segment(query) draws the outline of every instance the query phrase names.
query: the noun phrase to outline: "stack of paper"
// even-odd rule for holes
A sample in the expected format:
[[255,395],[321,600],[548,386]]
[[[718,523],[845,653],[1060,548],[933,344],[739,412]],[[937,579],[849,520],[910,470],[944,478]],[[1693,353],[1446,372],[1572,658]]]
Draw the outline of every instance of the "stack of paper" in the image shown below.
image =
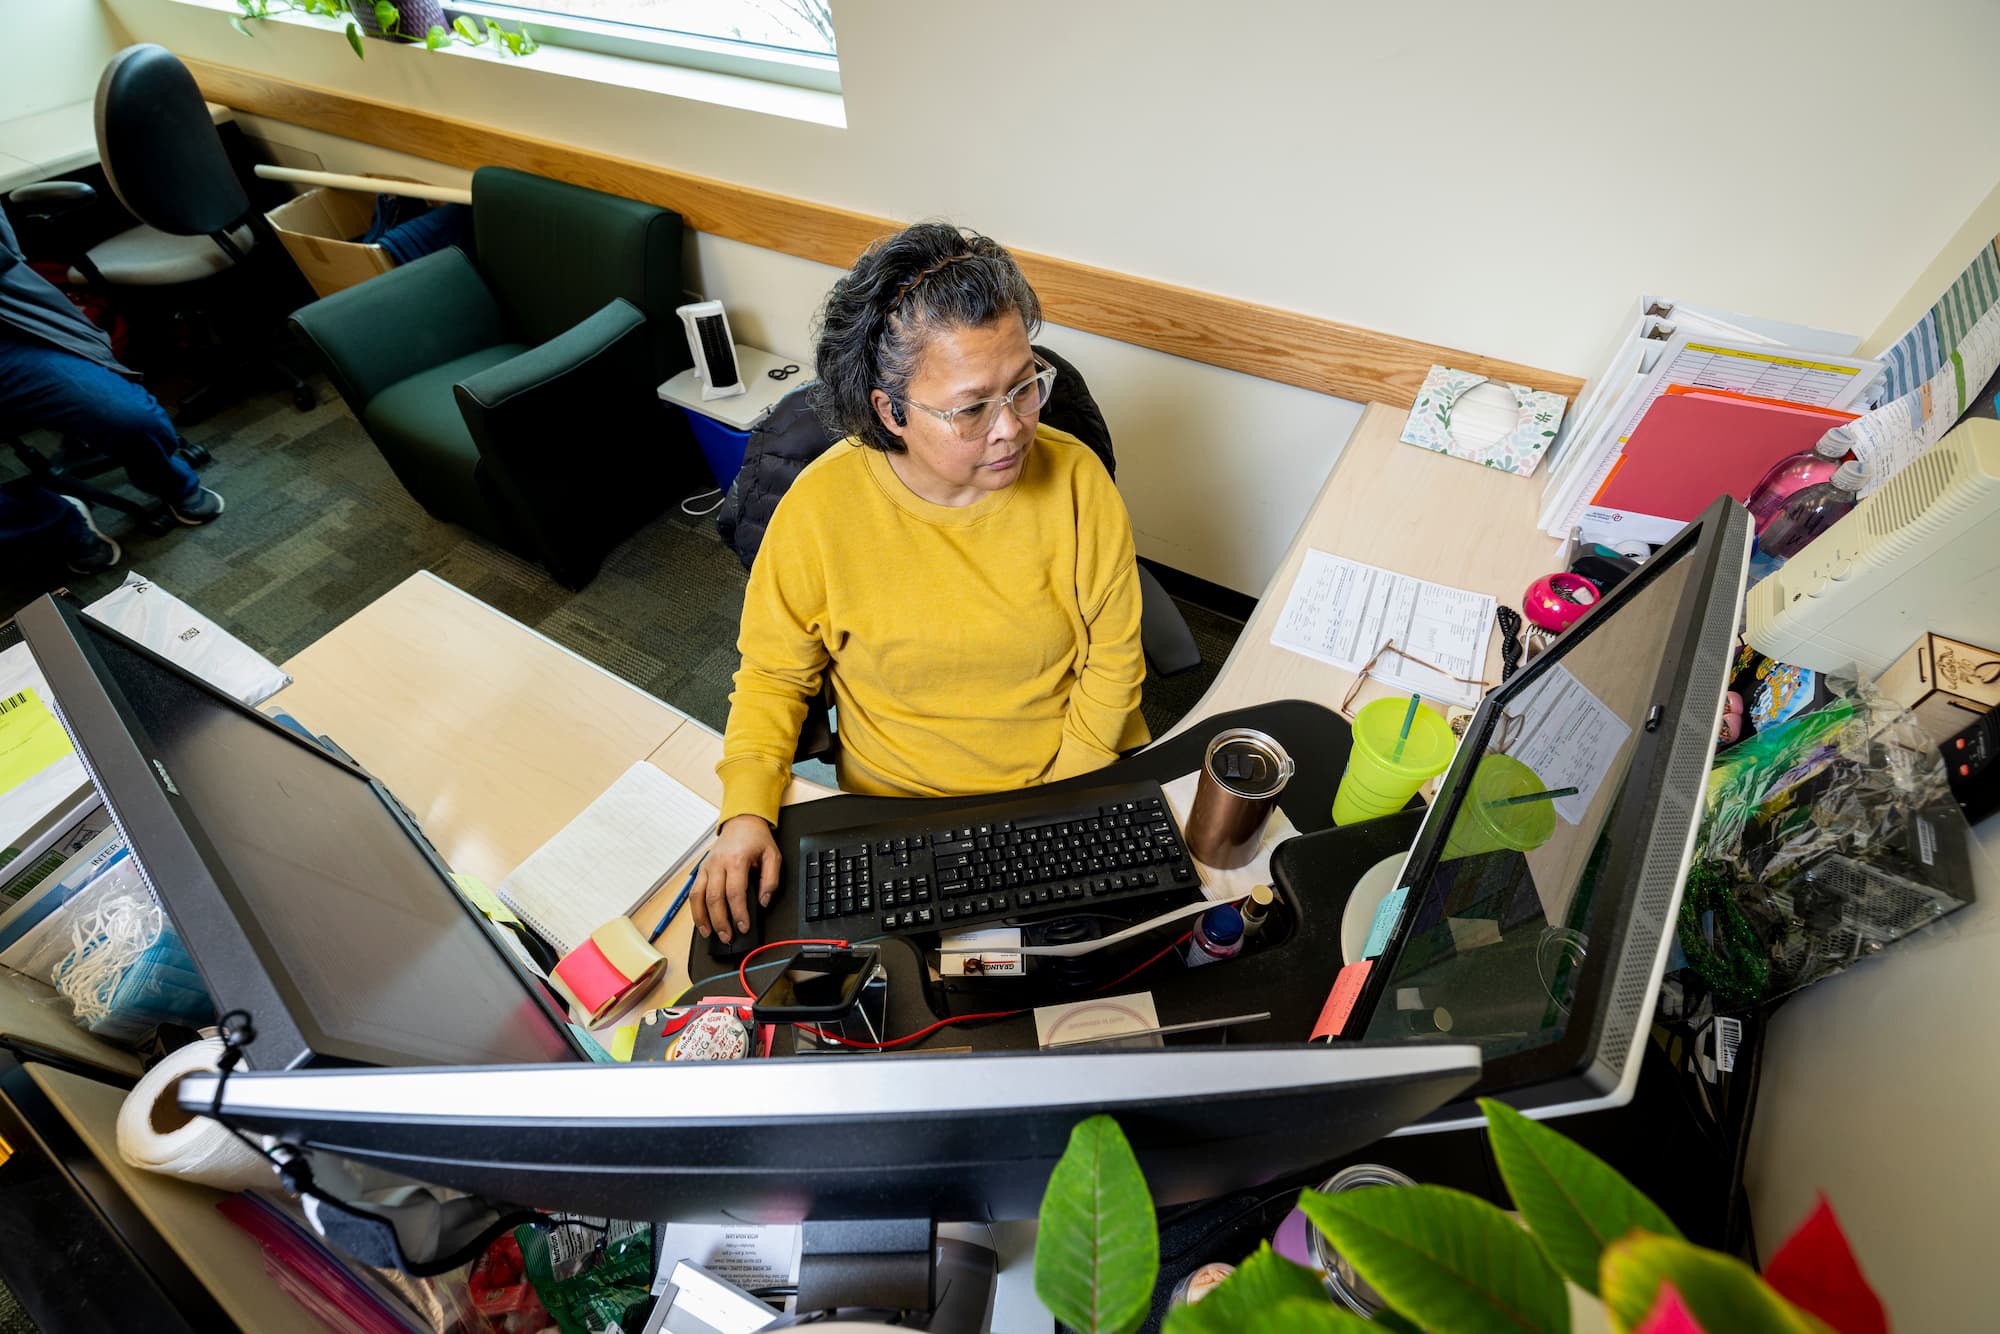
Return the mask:
[[[1586,539],[1662,541],[1680,526],[1676,522],[1660,536],[1647,537],[1626,526],[1626,511],[1607,501],[1606,492],[1636,431],[1670,389],[1709,391],[1809,409],[1843,411],[1860,402],[1881,376],[1882,364],[1848,356],[1858,340],[1851,336],[1762,320],[1644,297],[1603,372],[1588,385],[1552,452],[1540,516],[1542,530],[1559,537],[1581,527]],[[1668,409],[1669,418],[1689,415],[1684,405]],[[1730,488],[1717,483],[1707,499]],[[1830,419],[1819,433],[1841,422]]]
[[588,807],[519,866],[497,888],[498,898],[562,955],[574,950],[599,926],[634,909],[668,873],[683,863],[690,852],[712,834],[720,811],[650,763],[636,763]]
[[1985,244],[1933,307],[1883,354],[1888,369],[1874,409],[1840,430],[1837,437],[1867,466],[1869,477],[1863,495],[1870,493],[1942,438],[1974,405],[1978,393],[2000,367],[2000,242]]
[[1371,675],[1394,688],[1417,692],[1444,703],[1472,707],[1478,703],[1495,612],[1494,597],[1420,580],[1309,548],[1270,637],[1272,644],[1353,672],[1369,667]]

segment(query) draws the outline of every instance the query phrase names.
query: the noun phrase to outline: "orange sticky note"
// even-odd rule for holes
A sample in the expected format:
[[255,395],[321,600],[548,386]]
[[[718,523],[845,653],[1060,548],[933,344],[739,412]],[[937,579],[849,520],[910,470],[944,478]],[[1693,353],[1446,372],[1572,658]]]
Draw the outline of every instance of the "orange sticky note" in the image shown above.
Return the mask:
[[1364,960],[1343,966],[1308,1040],[1321,1040],[1339,1035],[1356,1003],[1372,966],[1372,960]]

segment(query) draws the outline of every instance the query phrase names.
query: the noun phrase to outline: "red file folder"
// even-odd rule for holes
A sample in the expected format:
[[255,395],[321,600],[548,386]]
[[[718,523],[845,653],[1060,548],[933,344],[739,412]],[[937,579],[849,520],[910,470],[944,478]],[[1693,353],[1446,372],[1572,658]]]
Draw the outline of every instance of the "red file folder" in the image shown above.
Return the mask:
[[1696,517],[1724,491],[1742,502],[1773,464],[1789,455],[1811,449],[1830,427],[1853,418],[1854,414],[1675,386],[1656,400],[1623,448],[1620,460],[1592,500],[1594,505],[1684,522]]

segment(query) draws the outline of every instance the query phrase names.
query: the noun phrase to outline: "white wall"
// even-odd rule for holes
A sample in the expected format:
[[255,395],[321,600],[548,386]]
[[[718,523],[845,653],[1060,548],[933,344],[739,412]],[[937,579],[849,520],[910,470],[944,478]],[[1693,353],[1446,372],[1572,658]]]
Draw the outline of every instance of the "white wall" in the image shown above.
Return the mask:
[[1991,1264],[1996,1211],[2000,1204],[2000,1046],[1995,1027],[2000,1008],[2000,816],[1981,825],[1976,902],[1928,931],[1801,993],[1780,1007],[1771,1028],[1746,1177],[1760,1247],[1766,1255],[1806,1217],[1818,1191],[1825,1191],[1896,1328],[1906,1333],[1990,1328],[2000,1301]]
[[[1670,11],[1575,0],[1358,6],[1296,1],[1224,6],[1201,0],[1017,0],[1005,6],[835,0],[848,122],[844,129],[556,77],[533,60],[505,66],[372,45],[363,63],[330,34],[271,25],[253,41],[234,35],[222,14],[171,0],[107,0],[132,33],[183,52],[897,219],[945,215],[1016,246],[1579,374],[1636,292],[1653,289],[1768,315],[1868,332],[2000,175],[2000,137],[1940,132],[1939,124],[1992,124],[2000,93],[1985,64],[2000,40],[2000,9],[1984,0],[1944,0],[1893,15],[1861,0],[1692,0]],[[1274,384],[1058,335],[1079,356],[1110,413],[1142,552],[1246,592],[1260,589],[1355,416],[1351,406]],[[826,270],[796,267],[768,286],[771,266],[705,243],[699,258],[707,284],[746,293],[779,349],[803,350],[802,314],[823,289]],[[1884,29],[1907,34],[1908,57],[1878,59]]]
[[110,11],[94,0],[0,0],[0,34],[5,34],[5,54],[0,54],[0,122],[93,96],[99,73],[111,55],[130,41]]

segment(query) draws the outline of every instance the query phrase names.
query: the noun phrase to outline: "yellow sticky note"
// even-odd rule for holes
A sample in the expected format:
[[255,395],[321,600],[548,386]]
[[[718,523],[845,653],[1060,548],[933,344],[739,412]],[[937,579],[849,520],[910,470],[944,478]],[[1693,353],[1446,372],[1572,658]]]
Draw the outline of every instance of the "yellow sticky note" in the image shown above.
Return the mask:
[[519,919],[491,889],[476,876],[463,872],[451,872],[451,878],[465,898],[491,920],[502,925],[520,925]]
[[32,686],[0,699],[0,796],[12,790],[73,751],[68,735]]

